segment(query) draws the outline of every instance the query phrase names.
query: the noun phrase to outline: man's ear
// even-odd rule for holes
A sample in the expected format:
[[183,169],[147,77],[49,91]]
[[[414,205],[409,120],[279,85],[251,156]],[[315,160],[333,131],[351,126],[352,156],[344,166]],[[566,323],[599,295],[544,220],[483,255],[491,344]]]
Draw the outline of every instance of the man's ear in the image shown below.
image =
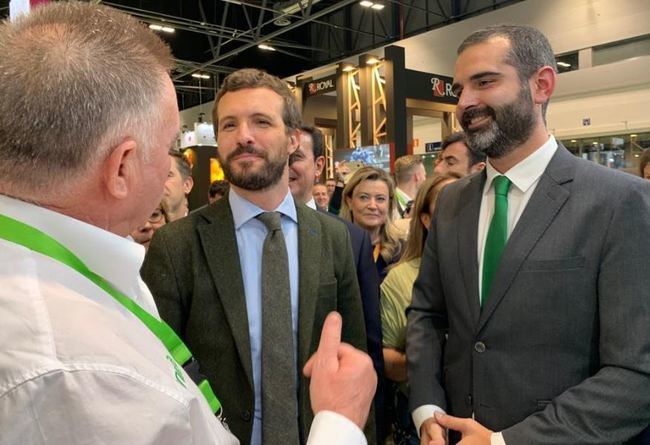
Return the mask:
[[315,173],[316,178],[320,177],[322,173],[325,163],[325,157],[323,156],[319,156],[315,161],[316,171],[316,175]]
[[298,149],[300,141],[301,130],[297,129],[289,129],[288,136],[289,134],[288,154],[290,155],[296,151]]
[[113,148],[102,164],[102,169],[105,187],[108,194],[117,199],[123,199],[127,197],[134,181],[139,171],[139,160],[137,154],[138,144],[132,139],[126,139],[117,146]]
[[470,174],[473,173],[481,171],[486,167],[486,163],[482,161],[471,166],[469,170]]
[[537,70],[538,71],[531,77],[531,87],[533,102],[538,105],[541,105],[549,101],[555,88],[557,77],[557,73],[549,66],[545,66]]
[[193,178],[190,176],[184,180],[183,183],[183,190],[185,195],[188,195],[191,191],[193,187],[194,183],[193,182]]

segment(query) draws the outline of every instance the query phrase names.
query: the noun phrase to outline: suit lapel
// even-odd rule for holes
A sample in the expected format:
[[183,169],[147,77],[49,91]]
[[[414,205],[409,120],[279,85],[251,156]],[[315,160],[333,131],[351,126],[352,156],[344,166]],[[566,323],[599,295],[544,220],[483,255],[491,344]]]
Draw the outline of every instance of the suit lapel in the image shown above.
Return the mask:
[[239,357],[252,388],[253,384],[250,342],[248,326],[246,303],[232,212],[226,196],[217,203],[204,211],[201,215],[210,223],[197,226],[202,248],[217,291],[217,296],[221,301],[224,312],[234,338]]
[[474,326],[478,322],[480,313],[480,307],[478,289],[477,233],[478,231],[478,221],[482,195],[483,186],[487,175],[483,172],[472,177],[461,192],[459,197],[460,201],[458,240],[459,257],[467,301]]
[[296,203],[298,220],[299,280],[299,312],[298,347],[299,355],[298,360],[299,366],[309,358],[310,346],[312,341],[313,327],[316,307],[319,282],[318,274],[320,269],[321,247],[321,226],[314,210]]
[[560,143],[558,149],[541,177],[537,186],[509,239],[502,255],[500,264],[493,281],[493,287],[486,304],[481,313],[479,323],[480,331],[510,287],[522,264],[550,225],[570,195],[570,190],[562,185],[573,180],[575,170],[575,158]]

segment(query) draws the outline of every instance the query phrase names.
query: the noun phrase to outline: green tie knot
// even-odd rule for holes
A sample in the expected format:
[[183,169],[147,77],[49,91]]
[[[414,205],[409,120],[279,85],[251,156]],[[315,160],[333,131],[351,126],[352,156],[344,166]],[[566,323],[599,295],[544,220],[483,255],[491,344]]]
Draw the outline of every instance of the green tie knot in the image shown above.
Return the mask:
[[493,182],[496,195],[507,196],[511,183],[511,181],[505,176],[500,175],[494,178]]

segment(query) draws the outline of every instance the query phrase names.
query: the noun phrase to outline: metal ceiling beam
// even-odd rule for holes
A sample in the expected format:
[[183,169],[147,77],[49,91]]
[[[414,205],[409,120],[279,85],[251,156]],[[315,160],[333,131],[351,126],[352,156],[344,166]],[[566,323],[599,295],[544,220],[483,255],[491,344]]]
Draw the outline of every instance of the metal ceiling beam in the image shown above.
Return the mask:
[[265,42],[296,28],[297,28],[318,18],[329,14],[357,1],[358,0],[341,0],[334,5],[330,6],[286,27],[266,35],[257,42],[245,44],[239,48],[237,48],[200,65],[198,69],[202,69],[236,54],[240,53],[255,46],[259,43]]

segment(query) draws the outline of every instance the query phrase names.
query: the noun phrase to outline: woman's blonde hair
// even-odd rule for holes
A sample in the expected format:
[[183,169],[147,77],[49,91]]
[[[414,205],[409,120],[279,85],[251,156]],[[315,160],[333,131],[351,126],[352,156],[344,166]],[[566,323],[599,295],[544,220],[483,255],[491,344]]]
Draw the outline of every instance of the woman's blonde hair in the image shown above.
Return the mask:
[[409,229],[409,235],[400,262],[406,262],[421,257],[428,230],[422,223],[420,218],[422,214],[429,214],[434,207],[438,196],[441,191],[450,181],[454,181],[460,178],[460,175],[452,174],[437,175],[427,179],[420,187],[417,193],[411,212],[411,217]]
[[356,171],[349,180],[343,191],[342,204],[339,216],[342,218],[354,223],[354,216],[347,202],[348,198],[351,199],[355,188],[364,181],[383,181],[387,186],[389,194],[389,199],[387,216],[387,220],[381,227],[379,232],[380,236],[381,249],[380,253],[386,262],[390,262],[393,258],[399,254],[401,249],[401,240],[400,231],[393,225],[393,219],[396,212],[395,191],[395,187],[393,181],[387,172],[381,169],[369,166],[365,166]]

